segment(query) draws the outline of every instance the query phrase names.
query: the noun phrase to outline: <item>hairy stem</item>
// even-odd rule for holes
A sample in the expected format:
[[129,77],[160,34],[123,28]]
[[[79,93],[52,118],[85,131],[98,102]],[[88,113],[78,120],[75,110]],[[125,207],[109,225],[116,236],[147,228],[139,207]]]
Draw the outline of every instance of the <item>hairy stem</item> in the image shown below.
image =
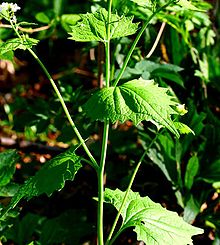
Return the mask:
[[[99,167],[94,157],[93,156],[85,143],[85,142],[81,135],[72,119],[68,109],[58,88],[56,84],[52,78],[50,74],[43,63],[32,49],[28,48],[28,50],[38,63],[44,72],[51,84],[62,106],[68,120],[73,129],[81,144],[88,156],[91,162],[90,161],[90,165],[96,170],[97,173]],[[10,20],[10,23],[17,36],[23,41],[24,41],[18,30],[18,26],[16,25]]]
[[96,171],[98,171],[98,165],[96,161],[85,143],[85,142],[77,128],[71,117],[67,107],[59,90],[51,76],[48,71],[44,65],[32,49],[27,49],[36,60],[42,69],[49,80],[60,102],[62,106],[68,120],[73,129],[81,144],[88,156],[91,162],[90,165],[95,168]]
[[100,165],[98,173],[98,226],[97,232],[98,234],[98,245],[102,245],[104,244],[103,233],[103,213],[104,195],[104,172],[106,159],[107,149],[108,138],[109,128],[109,122],[107,119],[104,123],[103,138],[102,145],[102,149]]
[[[102,245],[104,244],[103,231],[103,214],[104,194],[104,173],[106,160],[107,148],[108,141],[109,127],[109,121],[107,118],[104,122],[103,136],[102,143],[102,149],[101,156],[100,165],[98,173],[98,204],[97,225],[98,241],[98,245]],[[107,39],[105,44],[106,60],[106,87],[108,88],[110,85],[110,33],[110,28],[112,0],[108,0],[108,12],[107,33]]]

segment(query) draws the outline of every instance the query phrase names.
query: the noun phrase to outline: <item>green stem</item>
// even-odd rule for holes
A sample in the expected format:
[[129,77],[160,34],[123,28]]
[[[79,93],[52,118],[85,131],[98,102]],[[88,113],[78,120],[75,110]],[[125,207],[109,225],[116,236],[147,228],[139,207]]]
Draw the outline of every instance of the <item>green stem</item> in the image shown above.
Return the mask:
[[89,150],[85,142],[72,119],[66,105],[60,92],[51,76],[48,71],[44,65],[32,49],[29,48],[28,50],[31,54],[36,60],[42,69],[49,80],[60,102],[62,106],[68,120],[78,138],[81,144],[88,156],[91,161],[91,166],[95,168],[96,171],[98,171],[98,165],[96,161]]
[[[103,214],[104,194],[104,173],[106,160],[107,150],[108,139],[109,129],[109,120],[105,118],[104,125],[103,133],[102,146],[101,157],[99,170],[98,173],[98,201],[97,222],[97,229],[98,241],[98,245],[102,245],[104,244],[103,231]],[[111,14],[112,0],[108,0],[108,12],[107,33],[107,39],[105,44],[106,66],[106,87],[108,88],[110,84],[110,32],[110,26]]]
[[123,199],[121,205],[119,209],[116,217],[113,224],[108,237],[106,241],[106,245],[111,245],[116,239],[119,235],[124,229],[119,229],[119,230],[113,238],[112,237],[113,234],[116,226],[118,222],[120,216],[128,197],[130,190],[135,178],[138,171],[142,162],[148,151],[152,146],[155,142],[162,131],[159,133],[157,133],[155,137],[148,146],[147,148],[142,155],[137,165],[136,166],[134,171],[131,177],[130,181]]
[[111,29],[110,31],[111,23],[111,14],[112,0],[109,0],[108,11],[107,28],[107,39],[105,43],[106,61],[106,87],[108,88],[110,84],[110,56],[111,58],[110,51],[110,35]]
[[104,172],[106,159],[107,149],[108,138],[109,128],[109,121],[107,120],[105,120],[104,125],[103,135],[102,148],[101,156],[100,165],[98,173],[98,215],[97,219],[98,219],[97,229],[98,237],[98,245],[102,245],[104,244],[103,233],[103,213],[104,195]]
[[[28,48],[28,50],[31,54],[36,60],[42,69],[49,80],[60,102],[66,115],[69,122],[78,138],[81,144],[88,156],[91,162],[90,161],[90,165],[96,170],[97,173],[99,167],[96,161],[85,143],[85,142],[72,119],[66,105],[60,92],[58,88],[55,83],[50,74],[42,62],[36,54],[32,49]],[[10,20],[10,23],[17,36],[23,41],[23,39],[14,23]]]
[[113,85],[115,87],[116,87],[124,72],[127,66],[133,52],[140,38],[154,16],[163,9],[167,7],[170,4],[176,0],[172,0],[163,6],[159,8],[154,12],[152,14],[147,20],[142,27],[135,39],[128,53],[121,69]]

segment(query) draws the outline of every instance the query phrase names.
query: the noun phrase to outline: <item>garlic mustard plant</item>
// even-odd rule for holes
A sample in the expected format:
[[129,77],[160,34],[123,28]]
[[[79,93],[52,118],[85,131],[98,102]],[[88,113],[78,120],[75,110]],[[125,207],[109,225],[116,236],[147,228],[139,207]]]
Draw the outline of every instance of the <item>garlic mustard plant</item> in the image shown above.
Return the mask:
[[[4,2],[0,6],[0,17],[9,22],[17,37],[6,41],[0,44],[0,54],[4,55],[9,51],[20,49],[27,50],[38,63],[50,82],[60,102],[68,121],[79,140],[79,144],[75,145],[68,150],[46,163],[36,174],[21,185],[9,204],[2,213],[2,217],[16,206],[22,198],[29,199],[44,193],[50,195],[56,190],[60,190],[64,185],[66,180],[73,180],[83,163],[89,164],[96,172],[98,181],[97,206],[97,235],[98,245],[111,245],[125,229],[133,227],[138,240],[142,240],[147,244],[164,244],[171,245],[175,244],[182,245],[192,244],[191,236],[203,233],[203,230],[187,223],[175,213],[167,210],[147,197],[141,197],[140,194],[131,190],[136,175],[142,162],[151,146],[162,132],[158,132],[162,128],[166,128],[174,137],[179,138],[181,133],[190,133],[191,131],[185,124],[177,122],[179,117],[187,112],[184,106],[177,103],[177,99],[170,95],[167,88],[160,87],[153,79],[145,79],[141,77],[124,82],[122,77],[139,40],[153,18],[163,10],[178,3],[176,0],[162,1],[133,1],[143,7],[146,3],[150,14],[141,27],[139,23],[134,22],[134,16],[121,16],[117,13],[113,13],[112,8],[113,0],[107,0],[107,8],[100,8],[92,13],[80,14],[77,23],[70,25],[69,39],[80,42],[90,42],[94,41],[102,43],[105,48],[105,86],[94,93],[82,107],[87,116],[94,120],[102,121],[103,133],[100,160],[96,160],[74,122],[66,105],[59,88],[56,84],[49,72],[32,48],[39,41],[24,34],[17,20],[16,13],[20,8],[17,4]],[[155,138],[148,147],[144,150],[137,163],[127,188],[124,192],[118,189],[114,190],[105,187],[104,182],[110,125],[119,121],[123,122],[131,120],[135,126],[144,120],[153,123],[158,130]],[[134,40],[118,74],[111,76],[111,43],[113,39],[117,39],[134,34]],[[109,234],[104,234],[104,202],[114,205],[118,212]],[[76,154],[77,147],[82,147],[86,153],[87,159]],[[188,0],[182,0],[181,3],[187,6]],[[121,226],[116,230],[121,216]],[[105,237],[107,238],[104,244]]]

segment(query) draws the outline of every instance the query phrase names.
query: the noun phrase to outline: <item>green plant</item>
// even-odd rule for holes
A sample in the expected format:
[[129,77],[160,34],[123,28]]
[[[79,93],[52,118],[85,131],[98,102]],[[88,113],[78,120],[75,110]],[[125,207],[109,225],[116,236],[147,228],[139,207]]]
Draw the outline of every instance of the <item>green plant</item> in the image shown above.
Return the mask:
[[[73,180],[75,175],[81,167],[81,161],[89,164],[95,169],[98,179],[98,212],[97,224],[98,244],[104,244],[103,223],[103,202],[111,203],[118,211],[115,221],[105,244],[112,244],[121,233],[128,227],[135,227],[138,240],[142,240],[148,244],[188,244],[192,243],[191,236],[202,233],[201,229],[190,226],[174,213],[166,210],[146,197],[140,197],[139,193],[130,191],[137,172],[145,156],[149,154],[149,150],[158,138],[162,142],[164,138],[162,130],[157,132],[155,137],[146,148],[136,166],[128,187],[126,191],[104,189],[104,172],[106,160],[110,123],[123,122],[129,119],[136,125],[143,121],[149,121],[156,125],[158,131],[162,127],[166,128],[178,138],[180,133],[189,133],[193,132],[185,124],[178,122],[178,117],[186,112],[183,106],[179,104],[174,96],[168,95],[168,89],[159,87],[152,80],[136,79],[118,85],[123,75],[137,44],[149,23],[156,15],[162,13],[168,7],[180,6],[186,9],[198,10],[193,4],[183,0],[178,2],[172,1],[165,2],[148,1],[148,8],[149,16],[138,33],[118,74],[112,80],[111,71],[111,40],[134,34],[138,31],[138,23],[132,23],[133,17],[120,16],[112,13],[112,1],[109,0],[107,9],[101,8],[94,13],[78,15],[74,25],[74,18],[70,27],[71,39],[82,42],[96,41],[104,43],[106,56],[105,69],[105,87],[93,94],[83,107],[88,117],[94,120],[104,121],[101,154],[99,164],[95,159],[89,149],[72,119],[64,100],[57,86],[47,70],[32,48],[39,41],[24,34],[21,29],[26,23],[19,23],[16,18],[15,13],[19,8],[14,4],[2,3],[1,8],[1,16],[8,21],[18,37],[1,43],[0,55],[2,59],[12,59],[14,49],[21,49],[28,50],[44,71],[59,99],[68,120],[79,140],[79,144],[71,148],[66,152],[61,154],[50,161],[41,168],[34,177],[29,178],[17,191],[8,207],[2,213],[2,220],[10,210],[15,207],[22,198],[30,199],[43,193],[49,195],[63,187],[66,180]],[[192,178],[185,177],[186,188],[190,189],[197,172],[196,168]],[[89,159],[78,156],[76,150],[82,145]],[[120,216],[123,220],[118,232],[114,232]],[[188,165],[190,169],[193,162],[197,162],[196,157],[191,157]],[[6,161],[10,157],[11,151],[0,157]],[[132,1],[142,7],[143,1]],[[156,231],[152,230],[155,225],[157,227]],[[6,175],[3,168],[2,173]],[[11,179],[11,175],[6,178]]]

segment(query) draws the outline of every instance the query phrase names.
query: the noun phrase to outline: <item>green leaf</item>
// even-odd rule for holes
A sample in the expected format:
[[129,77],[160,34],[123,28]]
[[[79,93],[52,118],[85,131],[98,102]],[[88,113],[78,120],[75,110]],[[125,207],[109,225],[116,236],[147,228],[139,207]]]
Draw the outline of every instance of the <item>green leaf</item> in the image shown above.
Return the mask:
[[200,176],[203,180],[209,183],[213,183],[219,181],[220,179],[220,159],[218,159],[213,162],[208,164],[203,168],[205,169],[202,169]]
[[0,196],[3,197],[10,197],[14,196],[17,192],[19,188],[19,185],[14,183],[10,183],[4,186],[0,187]]
[[128,120],[132,120],[134,123],[136,125],[144,120],[153,122],[157,127],[163,126],[167,128],[172,132],[179,138],[179,134],[171,118],[171,114],[178,114],[175,110],[170,107],[174,106],[178,103],[172,101],[173,97],[167,95],[167,89],[159,87],[154,84],[153,80],[146,80],[140,79],[138,80],[133,80],[123,84],[123,85],[117,87],[113,87],[105,88],[99,91],[92,96],[85,105],[85,109],[88,116],[95,120],[101,120],[110,119],[113,124],[118,120],[122,122]]
[[177,1],[177,4],[181,6],[183,9],[188,10],[201,11],[203,10],[199,9],[190,2],[192,1],[184,0],[181,0]]
[[50,19],[46,13],[44,12],[40,12],[38,13],[37,13],[35,17],[36,19],[37,20],[42,23],[46,24],[50,23]]
[[[76,41],[84,42],[93,41],[98,41],[107,42],[107,25],[108,13],[103,7],[96,12],[94,13],[80,14],[81,20],[82,21],[78,21],[76,25],[71,26],[72,31],[69,34],[73,37],[69,38]],[[118,16],[117,14],[111,14],[110,31],[110,35],[111,39],[122,37],[134,34],[137,30],[138,26],[138,23],[132,23],[133,17]]]
[[[161,64],[147,60],[140,60],[142,61],[136,63],[134,68],[127,67],[125,73],[123,74],[123,78],[129,79],[132,75],[138,75],[142,77],[143,79],[147,80],[152,78],[159,77],[167,79],[176,83],[183,87],[185,86],[181,77],[178,73],[182,71],[184,69],[180,67],[172,64]],[[117,73],[119,70],[115,72],[117,76]]]
[[13,51],[9,51],[2,54],[1,55],[1,50],[0,52],[0,60],[6,60],[13,61],[14,55]]
[[39,230],[40,225],[45,219],[45,217],[40,216],[36,214],[28,213],[25,216],[20,219],[18,218],[14,221],[10,228],[6,231],[4,235],[5,235],[7,239],[13,240],[16,244],[26,244],[32,240],[34,232],[38,229]]
[[181,134],[186,134],[193,133],[191,134],[195,135],[194,131],[189,127],[183,123],[179,122],[174,122],[175,126],[178,130],[180,133]]
[[185,178],[184,177],[185,184],[185,188],[186,186],[187,190],[190,190],[191,189],[194,181],[194,179],[197,174],[199,170],[199,160],[197,156],[193,156],[189,159],[186,169]]
[[17,49],[21,49],[25,50],[32,47],[32,46],[37,44],[38,42],[38,40],[32,38],[26,37],[25,40],[21,40],[20,38],[15,38],[2,43],[0,43],[0,56],[5,54],[6,53],[10,52],[8,51],[13,51]]
[[[137,239],[143,241],[147,244],[156,245],[166,244],[167,245],[180,245],[193,244],[191,237],[195,235],[203,233],[202,229],[192,226],[185,222],[177,213],[169,211],[162,207],[161,205],[154,202],[148,197],[140,197],[139,193],[137,193],[130,191],[128,197],[121,214],[123,221],[120,230],[121,231],[129,227],[135,227],[134,231],[137,233]],[[114,190],[106,189],[105,192],[105,201],[112,204],[118,211],[120,207],[125,193],[118,189]]]
[[145,7],[152,7],[152,1],[150,0],[130,0],[140,6]]
[[60,154],[48,162],[37,172],[35,176],[31,177],[21,186],[16,194],[12,199],[11,202],[4,213],[13,208],[17,205],[19,201],[23,198],[31,199],[32,197],[42,195],[40,194],[46,193],[49,197],[55,190],[61,190],[64,186],[66,180],[74,180],[75,175],[82,166],[80,162],[81,158],[75,154],[75,148],[71,148],[65,152]]
[[0,153],[0,187],[7,185],[11,180],[12,177],[14,173],[16,168],[15,169],[15,164],[16,164],[19,158],[19,157],[16,151],[14,150],[10,150]]
[[81,18],[79,14],[65,14],[61,16],[61,24],[64,29],[69,32],[71,31],[71,26],[72,26],[76,25],[79,20],[81,20]]
[[189,223],[193,223],[193,222],[198,214],[199,214],[200,210],[200,206],[195,198],[191,195],[189,200],[187,202],[184,208],[184,213],[183,217],[186,222]]

